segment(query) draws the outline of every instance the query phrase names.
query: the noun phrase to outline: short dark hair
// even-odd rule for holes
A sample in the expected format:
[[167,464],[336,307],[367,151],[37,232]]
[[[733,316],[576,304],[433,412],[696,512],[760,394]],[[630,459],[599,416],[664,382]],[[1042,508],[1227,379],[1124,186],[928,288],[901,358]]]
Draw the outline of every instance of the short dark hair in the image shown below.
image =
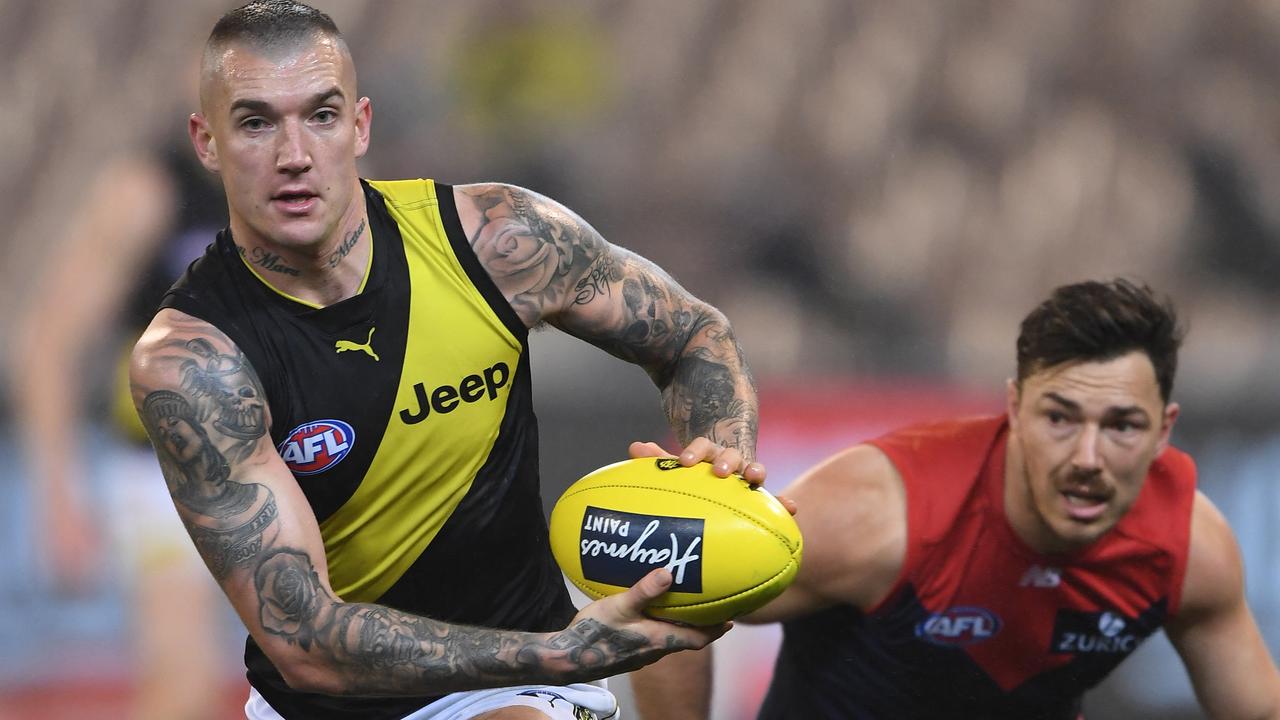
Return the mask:
[[215,25],[206,44],[206,51],[222,48],[233,42],[245,43],[256,49],[274,49],[293,48],[319,35],[332,37],[344,42],[342,36],[333,20],[326,13],[294,0],[255,0],[224,14]]
[[1177,356],[1184,334],[1171,303],[1158,298],[1148,286],[1123,279],[1116,279],[1108,282],[1088,281],[1059,287],[1022,321],[1017,344],[1017,375],[1019,383],[1035,372],[1069,362],[1112,360],[1133,351],[1143,351],[1152,363],[1163,401],[1167,403],[1171,394],[1177,366]]

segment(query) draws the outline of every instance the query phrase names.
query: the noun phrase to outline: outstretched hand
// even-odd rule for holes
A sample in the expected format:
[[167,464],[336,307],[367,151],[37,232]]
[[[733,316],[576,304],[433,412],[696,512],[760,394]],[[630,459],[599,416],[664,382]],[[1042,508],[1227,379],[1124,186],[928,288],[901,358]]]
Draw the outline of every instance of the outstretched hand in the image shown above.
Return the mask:
[[[727,477],[731,474],[738,473],[748,482],[758,487],[765,481],[767,473],[763,465],[758,462],[747,462],[741,452],[735,448],[721,446],[704,437],[698,437],[691,441],[677,457],[682,466],[689,467],[704,461],[712,464],[713,473],[720,477]],[[629,448],[630,458],[677,456],[677,454],[666,450],[655,442],[632,442]],[[779,495],[777,498],[792,516],[796,514],[797,506],[794,501]]]
[[569,652],[568,658],[583,670],[594,671],[591,677],[599,677],[602,668],[611,674],[627,672],[649,664],[668,654],[682,650],[703,648],[729,630],[733,623],[702,627],[688,626],[649,618],[643,613],[649,604],[668,590],[673,580],[670,571],[660,568],[652,571],[624,592],[595,601],[583,608],[566,629],[560,632],[556,644]]

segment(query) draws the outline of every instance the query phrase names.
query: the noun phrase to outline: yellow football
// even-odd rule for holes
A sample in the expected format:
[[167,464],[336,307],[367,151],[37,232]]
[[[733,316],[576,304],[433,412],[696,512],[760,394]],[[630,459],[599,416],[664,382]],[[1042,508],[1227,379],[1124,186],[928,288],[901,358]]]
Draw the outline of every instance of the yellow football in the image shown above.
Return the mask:
[[693,625],[714,625],[756,609],[779,595],[795,578],[802,556],[802,539],[795,521],[776,498],[735,475],[723,479],[714,475],[708,462],[685,468],[672,458],[639,458],[612,464],[594,471],[570,486],[558,500],[550,517],[550,542],[555,559],[572,583],[594,600],[623,591],[655,568],[665,567],[674,574],[672,588],[646,610],[651,616]]

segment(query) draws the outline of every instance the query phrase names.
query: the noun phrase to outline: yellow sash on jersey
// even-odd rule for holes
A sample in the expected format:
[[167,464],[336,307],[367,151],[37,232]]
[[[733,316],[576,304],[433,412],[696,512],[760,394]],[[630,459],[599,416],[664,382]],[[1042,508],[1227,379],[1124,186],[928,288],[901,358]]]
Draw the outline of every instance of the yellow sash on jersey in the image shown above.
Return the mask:
[[380,445],[360,486],[346,503],[320,524],[333,590],[346,601],[371,602],[388,590],[423,552],[464,497],[497,441],[513,378],[508,378],[493,397],[454,405],[447,414],[434,413],[420,422],[406,424],[400,410],[419,407],[414,384],[435,388],[458,382],[503,362],[514,377],[523,348],[472,283],[454,253],[442,223],[432,180],[370,181],[382,196],[403,237],[411,290],[407,345],[395,403]]

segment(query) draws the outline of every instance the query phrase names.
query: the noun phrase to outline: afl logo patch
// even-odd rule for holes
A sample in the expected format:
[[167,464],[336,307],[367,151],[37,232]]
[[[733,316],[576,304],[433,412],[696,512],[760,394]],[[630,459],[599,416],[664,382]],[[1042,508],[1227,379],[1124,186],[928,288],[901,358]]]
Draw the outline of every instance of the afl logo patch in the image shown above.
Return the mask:
[[303,476],[316,474],[332,468],[349,454],[354,445],[355,433],[351,425],[341,420],[325,419],[302,424],[293,429],[278,447],[278,452],[289,468],[296,475]]
[[655,463],[657,469],[664,471],[679,469],[681,467],[679,460],[674,458],[658,458]]
[[990,639],[999,631],[1001,624],[999,617],[984,608],[970,606],[966,607],[954,607],[931,615],[916,626],[916,637],[932,644],[944,646],[962,646],[974,644]]

